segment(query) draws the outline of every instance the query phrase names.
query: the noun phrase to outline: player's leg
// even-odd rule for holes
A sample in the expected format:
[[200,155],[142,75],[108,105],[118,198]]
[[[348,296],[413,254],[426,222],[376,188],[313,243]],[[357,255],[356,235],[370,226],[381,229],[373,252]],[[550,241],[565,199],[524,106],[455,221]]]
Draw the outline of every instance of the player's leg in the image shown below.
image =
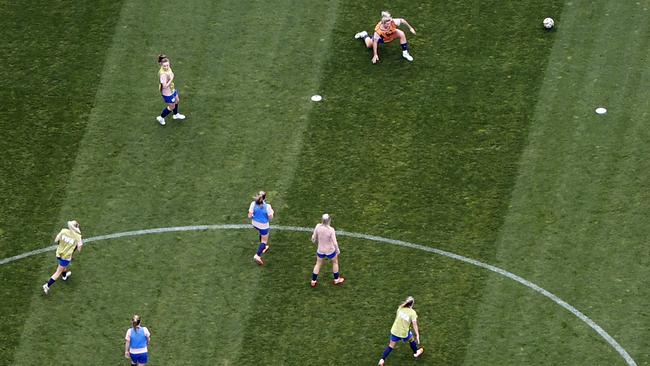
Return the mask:
[[59,264],[56,270],[53,274],[49,279],[47,283],[42,286],[44,293],[46,294],[48,293],[50,288],[60,276],[61,274],[65,269],[61,264]]
[[179,106],[180,99],[176,90],[175,95],[175,102],[173,105],[172,112],[173,110],[173,119],[178,119],[182,120],[185,119],[185,115],[179,113],[178,108],[178,104]]
[[379,365],[381,366],[384,365],[385,361],[393,350],[395,348],[396,342],[391,339],[389,342],[389,345],[386,347],[378,364]]
[[373,41],[371,36],[369,36],[364,38],[364,41],[367,48],[371,49],[373,44]]
[[360,39],[363,41],[367,48],[372,48],[372,36],[367,33],[369,32],[363,31],[356,34],[355,35],[355,39]]
[[339,260],[338,262],[339,257],[337,254],[333,259],[332,257],[333,268],[334,284],[340,284],[344,282],[344,278],[340,277],[339,266]]
[[63,281],[67,281],[67,280],[71,275],[72,272],[66,267],[61,274],[61,277]]
[[418,348],[417,342],[415,340],[412,333],[408,333],[410,337],[408,341],[411,348],[413,352],[413,356],[416,358],[420,356],[424,351],[424,349],[422,348]]
[[368,32],[366,31],[363,31],[356,33],[354,36],[355,39],[363,39],[368,36]]
[[312,272],[312,276],[311,281],[310,283],[311,287],[315,287],[317,284],[317,278],[321,267],[323,262],[323,258],[322,258],[317,254],[316,262]]
[[267,232],[268,233],[264,235],[260,235],[260,243],[264,244],[264,248],[262,251],[262,253],[267,253],[270,248],[270,245],[268,244],[269,240],[269,233]]
[[[160,125],[164,125],[166,124],[165,119],[165,117],[171,113],[174,107],[174,103],[165,103],[167,104],[165,108],[162,111],[160,115],[156,117],[156,118]],[[163,98],[165,98],[164,95]]]
[[400,40],[400,44],[402,51],[403,57],[409,61],[413,61],[413,57],[409,54],[409,48],[405,32],[402,32],[404,31],[398,29],[396,32]]
[[262,259],[261,258],[262,254],[269,250],[267,244],[269,236],[269,229],[261,229],[255,228],[258,230],[260,239],[260,243],[258,247],[257,251],[253,258],[259,265],[263,265],[264,263]]

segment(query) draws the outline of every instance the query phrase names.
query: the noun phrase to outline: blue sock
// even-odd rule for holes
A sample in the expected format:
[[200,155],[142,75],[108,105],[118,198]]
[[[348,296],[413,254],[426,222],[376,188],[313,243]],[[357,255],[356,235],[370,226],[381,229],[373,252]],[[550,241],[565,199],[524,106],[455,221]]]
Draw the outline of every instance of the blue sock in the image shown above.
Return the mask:
[[382,359],[386,360],[392,351],[394,349],[389,346],[387,346],[382,355]]
[[49,286],[47,287],[51,287],[55,281],[53,278],[50,278],[48,281],[47,285]]
[[401,47],[403,51],[407,51],[408,49],[408,43],[403,43],[405,44],[401,44]]
[[67,275],[67,271],[63,271],[61,275],[61,276],[65,278]]
[[176,103],[174,107],[173,112],[174,115],[178,114],[178,104]]
[[335,280],[339,278],[340,274],[339,272],[335,272],[334,274],[334,278]]
[[170,110],[169,109],[165,107],[161,113],[160,117],[165,118],[170,112]]
[[317,281],[318,274],[314,273],[312,273],[312,281]]
[[413,340],[409,342],[409,344],[411,348],[413,351],[413,353],[416,353],[418,349],[417,348],[417,343]]
[[265,248],[266,248],[266,244],[264,243],[260,243],[260,244],[257,251],[257,255],[260,256],[261,256],[262,253]]

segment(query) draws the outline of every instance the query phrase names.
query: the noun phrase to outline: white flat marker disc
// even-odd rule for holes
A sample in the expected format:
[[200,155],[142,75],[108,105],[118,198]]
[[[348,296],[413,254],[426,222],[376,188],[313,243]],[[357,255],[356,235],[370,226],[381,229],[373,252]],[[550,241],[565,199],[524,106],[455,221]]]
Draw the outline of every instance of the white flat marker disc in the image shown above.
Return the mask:
[[313,95],[311,98],[312,101],[317,102],[321,101],[322,100],[322,96],[320,95]]
[[606,113],[607,111],[607,109],[603,107],[599,107],[595,109],[595,111],[597,114],[601,114],[601,115]]

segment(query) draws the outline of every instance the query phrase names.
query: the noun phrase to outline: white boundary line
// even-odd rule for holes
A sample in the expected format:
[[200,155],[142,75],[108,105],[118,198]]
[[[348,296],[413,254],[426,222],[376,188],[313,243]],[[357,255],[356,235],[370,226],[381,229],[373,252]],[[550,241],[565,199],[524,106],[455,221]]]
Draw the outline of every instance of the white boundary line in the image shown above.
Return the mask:
[[[376,236],[353,232],[337,231],[337,235],[362,239],[390,244],[425,251],[471,264],[488,270],[506,277],[523,285],[548,298],[574,315],[589,326],[620,354],[629,366],[637,366],[636,362],[620,344],[601,327],[583,313],[554,294],[535,284],[519,276],[498,267],[476,260],[453,253],[418,244]],[[243,224],[219,224],[215,225],[204,225],[158,228],[132,231],[97,236],[85,239],[85,243],[103,240],[160,233],[191,231],[222,230],[250,229],[251,225]],[[55,250],[57,246],[50,246],[0,260],[0,266],[34,255]],[[291,226],[274,226],[273,230],[282,231],[305,232],[312,232],[310,228]]]

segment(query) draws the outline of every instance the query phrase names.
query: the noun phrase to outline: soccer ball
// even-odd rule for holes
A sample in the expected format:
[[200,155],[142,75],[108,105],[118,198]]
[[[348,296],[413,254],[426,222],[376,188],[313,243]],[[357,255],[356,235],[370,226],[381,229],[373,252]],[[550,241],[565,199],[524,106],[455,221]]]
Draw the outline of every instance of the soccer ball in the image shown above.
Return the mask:
[[554,26],[554,21],[552,18],[548,17],[543,20],[543,24],[544,28],[549,29],[553,28]]

